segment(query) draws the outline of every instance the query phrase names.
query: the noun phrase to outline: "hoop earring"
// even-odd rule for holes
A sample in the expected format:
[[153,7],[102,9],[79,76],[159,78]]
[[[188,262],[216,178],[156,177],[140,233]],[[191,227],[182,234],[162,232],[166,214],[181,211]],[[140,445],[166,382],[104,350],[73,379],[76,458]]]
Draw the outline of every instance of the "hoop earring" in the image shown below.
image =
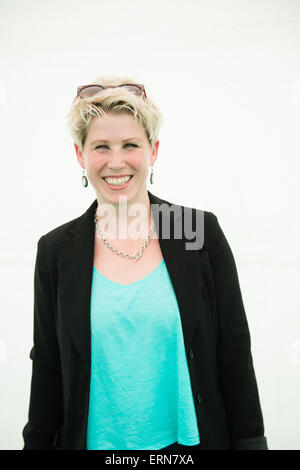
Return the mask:
[[150,182],[150,184],[153,184],[153,164],[151,167]]
[[85,175],[85,169],[83,169],[83,175],[81,181],[82,179],[82,185],[85,187],[89,186],[88,185],[88,180],[86,176]]

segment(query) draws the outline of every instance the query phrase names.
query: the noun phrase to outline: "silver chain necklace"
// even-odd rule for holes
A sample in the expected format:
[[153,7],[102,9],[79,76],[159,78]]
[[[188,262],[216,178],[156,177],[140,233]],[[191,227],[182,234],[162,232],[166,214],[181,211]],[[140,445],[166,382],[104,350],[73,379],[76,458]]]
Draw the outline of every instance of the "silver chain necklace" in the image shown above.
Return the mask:
[[138,260],[142,255],[145,250],[149,244],[152,236],[154,232],[154,222],[153,224],[150,232],[145,243],[142,248],[138,251],[132,254],[127,254],[118,250],[111,245],[105,238],[99,226],[96,211],[97,213],[97,209],[96,208],[94,219],[95,224],[97,233],[100,239],[103,240],[104,244],[115,253],[122,256],[133,259],[134,262]]

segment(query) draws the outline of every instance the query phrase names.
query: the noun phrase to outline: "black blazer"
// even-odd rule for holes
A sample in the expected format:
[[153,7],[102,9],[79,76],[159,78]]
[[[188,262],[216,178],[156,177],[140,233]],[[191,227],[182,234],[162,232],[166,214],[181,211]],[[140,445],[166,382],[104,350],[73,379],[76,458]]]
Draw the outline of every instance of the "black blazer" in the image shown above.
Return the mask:
[[[233,254],[215,215],[210,212],[188,208],[195,224],[196,212],[204,214],[204,242],[201,248],[186,250],[184,229],[182,238],[175,237],[171,230],[170,237],[163,237],[155,219],[160,246],[178,302],[202,449],[268,449],[251,351],[250,335]],[[97,204],[97,198],[83,215],[51,231],[38,240],[34,279],[34,345],[30,353],[32,361],[32,374],[28,422],[23,430],[24,450],[45,449],[86,449],[86,437],[88,413],[91,358],[90,303],[95,234],[94,215]],[[173,204],[157,197],[148,191],[150,204]],[[185,206],[176,206],[182,214]],[[171,222],[177,218],[178,214],[171,217]]]

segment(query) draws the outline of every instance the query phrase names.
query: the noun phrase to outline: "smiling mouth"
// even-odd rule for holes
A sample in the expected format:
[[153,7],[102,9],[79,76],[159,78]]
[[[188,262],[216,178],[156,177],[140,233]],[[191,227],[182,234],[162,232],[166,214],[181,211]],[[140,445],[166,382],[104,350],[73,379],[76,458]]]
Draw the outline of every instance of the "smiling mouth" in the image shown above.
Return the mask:
[[128,186],[129,183],[133,177],[133,175],[127,175],[129,176],[111,177],[103,177],[103,179],[110,188],[115,188],[122,189]]

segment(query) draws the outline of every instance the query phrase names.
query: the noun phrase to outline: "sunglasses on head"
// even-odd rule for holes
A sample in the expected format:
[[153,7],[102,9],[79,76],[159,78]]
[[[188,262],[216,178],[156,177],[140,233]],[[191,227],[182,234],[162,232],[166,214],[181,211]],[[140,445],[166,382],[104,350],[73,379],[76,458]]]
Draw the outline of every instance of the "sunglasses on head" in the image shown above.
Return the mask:
[[145,90],[144,85],[140,84],[124,84],[116,86],[103,86],[95,84],[90,84],[92,85],[80,86],[78,87],[77,92],[77,97],[84,98],[89,98],[106,89],[109,88],[124,87],[135,94],[140,96],[144,95],[146,99],[147,98]]

